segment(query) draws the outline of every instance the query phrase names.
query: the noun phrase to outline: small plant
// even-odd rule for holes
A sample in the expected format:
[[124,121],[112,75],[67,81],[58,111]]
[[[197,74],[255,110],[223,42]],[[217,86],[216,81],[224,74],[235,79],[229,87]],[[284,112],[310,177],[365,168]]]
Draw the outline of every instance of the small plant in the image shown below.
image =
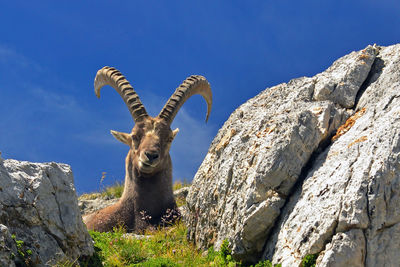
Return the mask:
[[[32,250],[27,248],[23,240],[18,240],[15,234],[12,234],[11,236],[13,240],[14,240],[17,248],[17,252],[18,254],[17,256],[21,262],[21,265],[24,266],[30,266],[33,264],[31,256],[32,256]],[[11,256],[15,258],[16,255],[13,255]]]
[[[179,189],[190,186],[191,184],[185,179],[184,178],[183,182],[179,180],[175,181],[173,185],[173,191],[179,190]],[[186,205],[186,198],[185,196],[181,194],[181,195],[176,197],[175,200],[178,207],[180,207]]]
[[59,261],[55,264],[51,266],[54,267],[78,267],[80,266],[78,262],[76,261],[78,260],[72,261],[68,259],[64,259]]
[[272,265],[272,263],[268,260],[264,261],[261,261],[258,263],[254,265],[249,266],[251,267],[281,267],[281,264],[278,264]]
[[107,186],[101,194],[101,196],[109,199],[120,198],[122,195],[124,189],[124,185],[120,182],[117,181],[114,185],[110,186]]
[[208,249],[207,257],[207,261],[209,261],[210,265],[217,266],[227,266],[232,267],[237,266],[241,266],[241,262],[238,262],[234,260],[231,253],[232,253],[231,249],[229,248],[229,244],[228,240],[224,240],[222,244],[221,243],[220,251],[215,251],[213,246]]
[[222,244],[220,250],[220,254],[221,256],[226,262],[227,263],[231,261],[232,261],[232,257],[231,253],[232,253],[231,249],[229,248],[229,244],[228,240],[225,239]]
[[183,180],[184,181],[179,180],[175,181],[173,185],[173,191],[179,190],[180,189],[184,187],[190,186],[190,181],[189,183],[185,177]]
[[102,183],[106,177],[106,172],[102,172],[102,175],[100,180],[100,184],[102,184]]
[[300,266],[303,267],[315,267],[317,258],[318,258],[318,253],[316,254],[310,254],[305,256],[302,261]]
[[179,197],[175,199],[177,206],[177,207],[181,207],[185,205],[186,205],[186,199],[183,197]]

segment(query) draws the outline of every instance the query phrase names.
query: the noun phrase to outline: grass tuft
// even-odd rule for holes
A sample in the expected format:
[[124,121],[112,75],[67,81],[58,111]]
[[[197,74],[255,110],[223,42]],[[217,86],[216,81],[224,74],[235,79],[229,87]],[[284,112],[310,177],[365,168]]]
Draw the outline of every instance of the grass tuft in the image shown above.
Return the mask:
[[175,191],[184,187],[187,187],[191,185],[191,184],[187,179],[183,179],[183,181],[179,180],[176,180],[173,185],[173,191]]
[[107,186],[101,194],[102,197],[110,199],[119,198],[121,197],[124,189],[124,185],[120,182],[117,181],[114,185],[108,186]]
[[316,254],[310,254],[305,256],[302,261],[300,265],[302,267],[315,267],[316,265],[316,261],[318,257],[319,254],[318,253]]

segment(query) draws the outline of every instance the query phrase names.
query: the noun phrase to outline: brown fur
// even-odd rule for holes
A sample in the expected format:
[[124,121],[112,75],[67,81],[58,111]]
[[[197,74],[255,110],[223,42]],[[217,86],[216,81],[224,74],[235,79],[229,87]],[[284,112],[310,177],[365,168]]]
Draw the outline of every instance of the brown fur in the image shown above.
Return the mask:
[[[142,122],[135,125],[131,134],[124,134],[126,139],[121,138],[130,148],[126,160],[126,173],[124,191],[119,201],[115,204],[91,214],[84,216],[84,220],[89,230],[104,231],[110,231],[114,227],[120,225],[126,227],[128,231],[136,231],[143,230],[148,224],[157,225],[165,213],[167,209],[176,209],[176,204],[173,196],[172,185],[172,165],[169,153],[169,149],[174,136],[178,132],[173,132],[167,124],[160,119],[148,117]],[[147,151],[159,153],[159,160],[156,166],[149,171],[140,167],[139,162]],[[152,217],[144,220],[143,216],[143,212]]]

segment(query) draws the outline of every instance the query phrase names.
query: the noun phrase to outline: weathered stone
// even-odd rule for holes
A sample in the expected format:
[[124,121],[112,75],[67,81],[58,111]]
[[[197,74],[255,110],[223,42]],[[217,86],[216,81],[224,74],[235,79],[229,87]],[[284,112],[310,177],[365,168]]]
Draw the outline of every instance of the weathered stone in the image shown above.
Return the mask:
[[91,213],[116,203],[119,199],[120,198],[108,199],[104,198],[100,196],[98,198],[92,199],[79,199],[78,201],[78,205],[81,211],[82,215]]
[[331,100],[335,103],[347,108],[351,108],[354,106],[356,98],[356,94],[367,77],[375,59],[376,53],[375,47],[369,46],[360,52],[353,52],[350,54],[343,57],[335,62],[323,73],[316,75],[316,81],[314,93],[314,99],[319,100]]
[[[398,266],[398,252],[400,248],[400,240],[393,237],[399,236],[400,210],[400,101],[399,97],[400,83],[400,44],[382,49],[377,57],[363,93],[357,106],[357,110],[364,110],[348,131],[343,134],[320,154],[308,172],[302,187],[298,188],[282,212],[281,218],[267,243],[264,258],[272,258],[274,262],[280,262],[285,266],[296,266],[306,254],[322,253],[320,266],[346,266],[344,265],[333,265],[333,261],[346,263],[346,257],[353,253],[354,258],[347,261],[358,259],[357,264],[361,266]],[[351,241],[335,239],[328,245],[333,236],[341,236],[352,229],[359,230],[357,236],[347,236]],[[340,250],[349,246],[355,248],[347,256]],[[366,257],[360,257],[362,251]],[[348,266],[356,266],[354,262]]]
[[[360,52],[355,52],[337,61],[327,71],[312,78],[301,78],[267,89],[238,108],[219,131],[211,146],[205,159],[196,175],[187,199],[191,215],[188,220],[189,236],[201,247],[206,247],[214,243],[218,247],[225,238],[229,240],[235,256],[245,260],[256,259],[262,251],[266,239],[301,172],[313,153],[326,141],[349,116],[348,112],[337,104],[348,105],[349,101],[339,102],[335,92],[345,91],[348,99],[355,99],[358,90],[363,82],[362,77],[366,78],[376,53],[375,47],[369,47]],[[335,78],[334,83],[345,83],[329,94],[322,90],[331,76]],[[343,72],[352,74],[347,80]],[[315,99],[326,99],[326,101],[315,101]],[[369,58],[363,58],[364,53]]]
[[338,60],[324,72],[312,78],[301,78],[267,89],[238,108],[219,131],[195,177],[187,198],[189,213],[187,217],[190,238],[202,249],[214,244],[218,248],[224,239],[228,239],[234,256],[245,261],[256,261],[269,258],[286,266],[297,266],[306,254],[320,253],[318,261],[321,266],[344,266],[348,263],[352,266],[394,266],[395,253],[400,247],[400,242],[389,242],[389,233],[393,236],[400,235],[397,231],[400,220],[400,186],[399,163],[400,101],[400,45],[384,48],[369,46],[364,50],[352,53]]
[[[31,255],[25,255],[34,266],[43,266],[56,263],[60,259],[76,260],[81,256],[90,256],[93,252],[93,246],[92,241],[83,223],[77,203],[77,199],[73,183],[72,173],[69,165],[53,163],[38,163],[22,162],[14,160],[0,160],[0,223],[6,227],[11,234],[15,235],[15,239],[23,242],[25,250],[30,250]],[[7,241],[8,231],[4,230],[3,235]]]
[[191,187],[187,186],[176,190],[173,192],[175,200],[176,199],[181,198],[185,199],[186,198],[190,188]]
[[354,229],[347,232],[340,232],[333,236],[331,243],[327,244],[325,252],[320,254],[317,260],[317,266],[342,267],[342,266],[361,267],[365,265],[363,263],[365,258],[366,253],[365,246],[365,238],[362,230],[358,229]]

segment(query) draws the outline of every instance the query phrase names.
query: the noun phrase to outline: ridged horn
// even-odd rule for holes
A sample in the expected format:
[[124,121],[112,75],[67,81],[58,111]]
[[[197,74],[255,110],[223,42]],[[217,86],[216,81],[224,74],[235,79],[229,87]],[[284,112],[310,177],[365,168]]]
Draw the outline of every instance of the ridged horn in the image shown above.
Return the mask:
[[207,109],[206,122],[207,122],[211,111],[212,105],[212,92],[209,84],[205,77],[198,75],[192,75],[184,80],[169,99],[158,116],[166,121],[170,125],[173,121],[177,113],[183,104],[192,96],[196,94],[202,95],[207,104]]
[[100,91],[103,86],[108,85],[112,86],[120,95],[127,106],[135,123],[140,121],[147,117],[148,115],[144,107],[137,94],[133,88],[127,80],[121,73],[121,72],[114,68],[106,66],[99,70],[96,75],[94,82],[95,93],[98,98],[100,98]]

